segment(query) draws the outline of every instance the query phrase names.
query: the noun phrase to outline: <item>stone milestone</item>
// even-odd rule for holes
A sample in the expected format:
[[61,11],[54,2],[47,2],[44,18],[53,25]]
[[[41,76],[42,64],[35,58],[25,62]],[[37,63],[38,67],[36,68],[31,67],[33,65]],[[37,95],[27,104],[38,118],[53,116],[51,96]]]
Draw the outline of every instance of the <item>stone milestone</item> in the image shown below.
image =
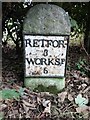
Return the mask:
[[60,7],[55,5],[49,4],[38,4],[31,8],[30,9],[27,14],[24,22],[23,29],[23,33],[25,52],[25,85],[31,87],[34,91],[34,89],[38,89],[39,86],[41,91],[43,91],[44,87],[46,91],[48,91],[50,87],[52,93],[52,88],[55,90],[59,91],[65,87],[65,80],[66,64],[67,58],[66,60],[67,53],[68,43],[70,32],[70,23],[68,14]]

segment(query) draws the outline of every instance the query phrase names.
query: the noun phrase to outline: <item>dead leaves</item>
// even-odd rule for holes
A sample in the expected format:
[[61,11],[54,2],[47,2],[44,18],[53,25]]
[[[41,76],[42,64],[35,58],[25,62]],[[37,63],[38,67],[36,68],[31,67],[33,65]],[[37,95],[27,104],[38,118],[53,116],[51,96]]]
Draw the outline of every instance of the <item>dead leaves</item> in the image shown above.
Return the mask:
[[[76,113],[81,113],[79,114],[83,113],[84,116],[83,117],[87,118],[89,113],[90,108],[87,106],[84,107],[86,108],[79,106],[78,108],[78,106],[75,102],[75,98],[79,95],[76,95],[76,97],[72,95],[72,94],[67,91],[62,92],[55,96],[56,95],[50,94],[38,93],[32,92],[27,89],[26,90],[25,88],[24,93],[18,101],[13,99],[14,100],[7,100],[3,101],[2,107],[3,107],[2,111],[3,111],[6,118],[31,118],[33,120],[43,120],[47,119],[52,118],[52,117],[56,119],[58,115],[59,118],[65,116],[67,116],[71,117],[71,110],[72,112],[72,116]],[[53,100],[50,99],[53,97]],[[57,120],[59,120],[58,118]],[[70,113],[70,116],[69,115]]]
[[[50,92],[40,92],[42,93],[31,92],[29,89],[25,88],[22,95],[19,100],[11,99],[13,100],[7,100],[3,101],[2,108],[3,108],[2,111],[3,111],[6,118],[30,118],[34,120],[43,120],[47,119],[52,118],[52,117],[56,119],[57,115],[60,119],[61,116],[67,116],[72,117],[73,115],[73,114],[77,113],[82,114],[82,112],[84,116],[82,117],[88,117],[89,111],[90,110],[89,106],[85,107],[86,108],[77,105],[80,104],[81,104],[82,100],[86,100],[84,98],[88,99],[87,98],[87,96],[84,96],[86,95],[80,97],[79,103],[75,103],[76,98],[78,98],[78,94],[76,94],[74,90],[74,92],[69,91],[69,89],[67,89],[64,91],[57,94],[59,95],[55,95],[48,93]],[[86,88],[86,85],[83,83],[80,89],[81,89],[85,88],[84,91]],[[71,114],[71,110],[72,112],[72,116]],[[86,113],[88,114],[84,114],[84,113],[88,112]],[[14,87],[17,88],[17,86]],[[70,116],[69,116],[70,113],[71,116]],[[57,120],[59,120],[58,118]]]
[[61,102],[63,103],[66,97],[67,93],[68,92],[62,92],[58,94],[58,98],[59,97]]
[[51,111],[51,104],[50,100],[47,100],[43,99],[42,104],[45,108],[43,112],[44,113],[49,113],[50,115]]
[[[79,94],[82,94],[82,98],[84,98],[88,99],[90,87],[89,86],[89,79],[86,75],[82,76],[80,71],[75,70],[67,71],[68,75],[66,79],[66,86],[64,90],[56,95],[51,94],[48,92],[41,92],[39,93],[33,92],[26,88],[22,89],[22,88],[20,89],[20,83],[18,86],[13,80],[13,84],[11,83],[9,83],[12,79],[18,81],[14,74],[13,73],[12,71],[11,74],[9,68],[8,71],[6,72],[7,69],[5,67],[4,71],[5,70],[6,74],[3,74],[4,77],[6,77],[6,83],[4,79],[4,83],[1,88],[5,89],[6,88],[20,90],[21,95],[20,98],[20,100],[14,100],[16,99],[10,100],[3,100],[0,95],[0,103],[2,100],[2,104],[0,108],[1,111],[0,112],[3,111],[5,118],[29,118],[32,120],[51,120],[49,119],[56,120],[61,120],[66,119],[64,120],[79,119],[74,117],[78,112],[78,116],[82,114],[84,119],[88,120],[88,116],[90,112],[90,102],[83,107],[84,106],[80,106],[80,101],[77,105],[75,102],[75,97],[76,99]],[[9,63],[5,59],[6,62]],[[74,63],[75,65],[75,61],[73,61]],[[11,66],[9,67],[11,70]],[[6,66],[7,68],[7,63]],[[17,76],[17,71],[16,74]],[[84,100],[86,99],[81,99]],[[11,64],[11,61],[10,62]]]
[[5,100],[1,103],[3,103],[0,108],[0,111],[3,111],[4,113],[5,118],[32,118],[33,120],[36,119],[38,120],[44,118],[48,118],[46,117],[50,116],[51,112],[51,101],[41,97],[39,94],[32,92],[31,93],[28,89],[26,90],[25,88],[24,93],[21,97],[20,100],[17,101],[16,99],[9,100]]
[[90,107],[86,106],[82,106],[84,107],[80,107],[76,108],[77,113],[82,113],[83,117],[83,118],[88,119],[89,119],[90,109]]
[[35,108],[35,105],[24,100],[22,100],[23,104],[28,107],[32,107]]
[[0,111],[1,111],[7,108],[7,105],[5,104],[1,104],[0,107]]
[[68,99],[69,101],[73,101],[74,99],[71,94],[68,94]]
[[[53,118],[53,120],[60,120],[66,116],[68,117],[64,119],[70,119],[70,117],[74,116],[74,114],[80,113],[78,114],[83,114],[83,118],[87,118],[90,111],[90,109],[88,105],[85,106],[85,108],[80,106],[80,104],[81,102],[77,103],[79,104],[75,103],[75,98],[77,98],[80,93],[82,96],[80,101],[85,100],[84,98],[88,99],[88,96],[90,88],[88,85],[87,79],[86,78],[78,76],[76,79],[75,72],[74,77],[70,75],[68,80],[66,80],[66,86],[65,90],[64,90],[56,95],[51,94],[48,92],[43,92],[39,93],[33,92],[26,88],[22,89],[17,85],[9,86],[13,89],[20,90],[20,93],[24,93],[20,95],[20,100],[14,100],[16,99],[8,100],[2,100],[1,98],[2,104],[2,111],[4,112],[4,116],[7,118],[30,118],[33,120],[45,120],[45,119],[49,120],[49,118]],[[84,103],[85,101],[83,102]]]

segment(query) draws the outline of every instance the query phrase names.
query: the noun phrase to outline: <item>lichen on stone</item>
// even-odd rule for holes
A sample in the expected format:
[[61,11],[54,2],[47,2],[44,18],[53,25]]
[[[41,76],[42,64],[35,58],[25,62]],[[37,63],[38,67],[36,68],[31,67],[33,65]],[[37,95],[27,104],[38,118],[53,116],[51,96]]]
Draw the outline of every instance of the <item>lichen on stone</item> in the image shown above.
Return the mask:
[[44,4],[38,4],[31,8],[27,14],[26,18],[24,22],[23,29],[24,27],[23,32],[25,34],[40,34],[44,35],[48,34],[51,35],[49,34],[54,35],[70,35],[70,22],[68,14],[60,7],[56,5]]

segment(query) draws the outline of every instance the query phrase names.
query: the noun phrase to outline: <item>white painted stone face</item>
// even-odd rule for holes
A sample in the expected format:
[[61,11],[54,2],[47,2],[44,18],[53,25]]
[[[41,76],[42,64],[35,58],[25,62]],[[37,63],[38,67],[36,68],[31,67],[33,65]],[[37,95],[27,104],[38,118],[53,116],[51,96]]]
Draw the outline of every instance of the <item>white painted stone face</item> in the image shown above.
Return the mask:
[[25,51],[25,70],[26,68],[25,76],[28,77],[64,77],[65,71],[66,58],[67,46],[67,42],[68,42],[66,38],[66,36],[42,36],[34,35],[36,36],[32,35],[24,35]]

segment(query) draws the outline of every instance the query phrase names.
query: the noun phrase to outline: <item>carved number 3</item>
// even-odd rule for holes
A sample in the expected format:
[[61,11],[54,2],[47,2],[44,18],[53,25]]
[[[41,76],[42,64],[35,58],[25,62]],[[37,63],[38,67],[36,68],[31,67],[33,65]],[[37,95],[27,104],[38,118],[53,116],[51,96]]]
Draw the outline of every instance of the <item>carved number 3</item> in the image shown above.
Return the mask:
[[47,67],[44,68],[44,73],[47,74],[48,72],[49,71],[45,68]]

